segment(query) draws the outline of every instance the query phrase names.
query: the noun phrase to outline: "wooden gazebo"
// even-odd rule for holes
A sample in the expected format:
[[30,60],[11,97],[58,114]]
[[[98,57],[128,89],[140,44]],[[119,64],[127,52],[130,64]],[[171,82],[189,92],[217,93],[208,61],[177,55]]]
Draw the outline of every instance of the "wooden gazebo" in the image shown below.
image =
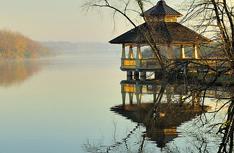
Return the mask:
[[[130,76],[134,72],[144,72],[154,71],[160,67],[155,57],[144,57],[142,54],[142,47],[149,46],[149,40],[146,40],[147,35],[147,31],[149,28],[152,29],[153,39],[153,43],[157,44],[161,49],[162,53],[168,60],[201,59],[200,45],[212,42],[207,38],[184,26],[177,22],[178,18],[182,16],[181,14],[166,4],[165,0],[160,0],[155,6],[146,11],[141,15],[145,17],[146,22],[127,32],[121,35],[110,41],[110,43],[115,44],[122,44],[122,61],[121,68],[123,71],[127,71]],[[179,56],[175,55],[179,50]],[[130,50],[126,51],[127,46]],[[188,52],[192,52],[188,54]]]

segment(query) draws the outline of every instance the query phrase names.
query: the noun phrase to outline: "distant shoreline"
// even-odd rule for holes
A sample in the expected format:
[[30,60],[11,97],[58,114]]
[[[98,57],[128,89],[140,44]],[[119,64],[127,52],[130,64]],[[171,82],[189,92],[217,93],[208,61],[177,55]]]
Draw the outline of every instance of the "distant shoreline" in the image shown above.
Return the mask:
[[40,43],[29,38],[20,33],[6,30],[0,30],[0,58],[3,59],[18,59],[35,58],[49,54],[49,50]]

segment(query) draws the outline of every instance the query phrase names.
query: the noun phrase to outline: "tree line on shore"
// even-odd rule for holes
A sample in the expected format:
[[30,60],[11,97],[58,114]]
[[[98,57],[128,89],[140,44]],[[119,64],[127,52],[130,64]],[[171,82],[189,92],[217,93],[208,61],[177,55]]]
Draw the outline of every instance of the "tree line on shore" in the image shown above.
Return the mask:
[[38,42],[31,39],[27,37],[20,33],[7,30],[0,30],[0,58],[9,59],[19,59],[32,58],[36,58],[42,56],[43,56],[49,53],[49,50]]

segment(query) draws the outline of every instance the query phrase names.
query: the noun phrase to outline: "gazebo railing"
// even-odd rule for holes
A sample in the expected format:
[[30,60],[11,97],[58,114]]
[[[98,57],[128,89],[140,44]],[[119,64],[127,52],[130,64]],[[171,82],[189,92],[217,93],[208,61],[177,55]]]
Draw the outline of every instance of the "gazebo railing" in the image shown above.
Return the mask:
[[160,65],[158,61],[156,60],[158,59],[152,58],[148,58],[146,59],[122,59],[121,68],[126,69],[155,69],[160,68]]
[[[156,58],[138,59],[134,59],[122,58],[121,67],[123,69],[159,69],[160,67],[160,65],[157,59]],[[170,62],[188,62],[190,63],[189,67],[191,68],[200,67],[200,65],[207,65],[214,68],[221,67],[230,67],[229,63],[224,59],[171,59]]]

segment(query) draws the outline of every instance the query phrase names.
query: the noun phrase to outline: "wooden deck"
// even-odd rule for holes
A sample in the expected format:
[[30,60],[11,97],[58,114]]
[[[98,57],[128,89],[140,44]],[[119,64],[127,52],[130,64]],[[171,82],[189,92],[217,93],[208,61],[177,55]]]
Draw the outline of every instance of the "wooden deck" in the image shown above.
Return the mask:
[[124,70],[151,70],[160,69],[161,67],[159,63],[158,64],[157,59],[153,58],[150,58],[146,59],[122,59],[121,65],[121,69]]

